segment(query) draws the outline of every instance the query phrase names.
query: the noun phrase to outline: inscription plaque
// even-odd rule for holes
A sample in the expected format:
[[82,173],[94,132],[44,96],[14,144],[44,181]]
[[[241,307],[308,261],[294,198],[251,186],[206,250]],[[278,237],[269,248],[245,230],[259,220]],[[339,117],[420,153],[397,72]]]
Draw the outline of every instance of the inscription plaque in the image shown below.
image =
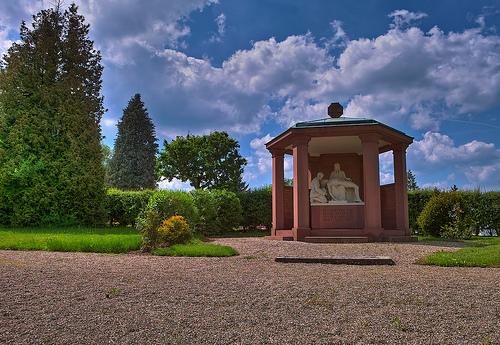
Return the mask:
[[364,225],[364,205],[319,205],[317,206],[311,206],[311,227],[314,229],[361,229]]

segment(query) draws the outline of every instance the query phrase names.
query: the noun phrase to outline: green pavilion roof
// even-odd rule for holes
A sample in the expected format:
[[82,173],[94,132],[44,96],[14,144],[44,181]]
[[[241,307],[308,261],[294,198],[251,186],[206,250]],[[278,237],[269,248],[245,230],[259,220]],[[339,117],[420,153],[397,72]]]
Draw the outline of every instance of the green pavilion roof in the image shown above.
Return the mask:
[[387,125],[376,120],[367,118],[366,118],[341,117],[335,118],[326,118],[315,120],[299,122],[290,128],[319,128],[326,127],[347,126],[380,125],[400,133],[406,135],[405,133]]
[[367,125],[382,124],[377,121],[372,119],[364,118],[341,117],[337,118],[330,118],[326,118],[296,123],[292,128],[315,127],[328,127],[333,126],[356,125]]

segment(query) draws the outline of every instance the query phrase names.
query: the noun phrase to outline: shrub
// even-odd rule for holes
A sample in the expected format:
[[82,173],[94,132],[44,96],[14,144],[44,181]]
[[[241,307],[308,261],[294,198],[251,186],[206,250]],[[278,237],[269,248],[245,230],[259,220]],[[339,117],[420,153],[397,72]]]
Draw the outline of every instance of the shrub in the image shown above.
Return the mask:
[[441,193],[436,189],[432,190],[430,189],[424,189],[420,190],[408,191],[408,206],[409,226],[413,233],[417,233],[422,230],[419,226],[417,221],[418,217],[431,197],[435,195]]
[[191,239],[192,235],[190,227],[186,220],[181,216],[173,216],[165,220],[161,223],[157,230],[158,234],[158,242],[163,245],[167,245],[180,244],[185,243]]
[[196,190],[192,192],[195,203],[199,213],[198,221],[196,225],[196,230],[206,235],[211,234],[215,234],[223,232],[231,231],[239,226],[242,218],[242,208],[239,200],[235,193],[223,190]]
[[106,196],[106,201],[105,205],[107,213],[108,222],[111,224],[117,223],[121,225],[135,225],[136,220],[139,215],[145,208],[148,203],[150,196],[153,194],[154,190],[132,191],[124,191],[117,189],[108,189]]
[[254,229],[259,225],[265,225],[269,230],[272,225],[272,190],[271,186],[268,186],[239,193],[239,196],[243,212],[243,217],[242,226],[247,229]]
[[159,240],[157,231],[161,223],[162,219],[167,219],[173,216],[179,215],[184,217],[187,222],[193,227],[197,219],[197,211],[192,197],[190,193],[179,191],[155,191],[150,197],[145,209],[140,214],[137,219],[136,228],[141,234],[143,238],[142,250],[149,251],[156,247]]
[[158,242],[158,234],[157,230],[161,223],[161,218],[159,214],[156,210],[148,209],[143,212],[140,217],[138,217],[136,225],[137,230],[139,231],[142,237],[142,242],[141,249],[144,251],[150,251],[155,248]]
[[462,197],[459,192],[444,192],[442,193],[436,194],[428,201],[418,218],[418,223],[424,234],[434,236],[441,236],[444,226],[453,223],[453,208],[458,207],[462,210],[464,209]]

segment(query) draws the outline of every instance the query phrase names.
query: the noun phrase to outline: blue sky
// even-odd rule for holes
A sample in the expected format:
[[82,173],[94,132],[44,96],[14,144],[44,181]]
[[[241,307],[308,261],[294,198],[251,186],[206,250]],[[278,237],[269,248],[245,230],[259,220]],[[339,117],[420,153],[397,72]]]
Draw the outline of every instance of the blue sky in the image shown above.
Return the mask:
[[[404,131],[416,139],[408,150],[408,167],[414,171],[420,186],[447,188],[454,184],[466,188],[500,189],[500,15],[500,5],[495,1],[296,1],[283,0],[251,1],[160,0],[141,1],[82,0],[76,2],[91,25],[91,35],[103,55],[105,103],[108,111],[101,122],[105,141],[111,147],[116,134],[116,123],[129,98],[136,92],[141,93],[155,123],[160,144],[179,135],[225,130],[240,141],[242,154],[249,160],[244,176],[251,187],[270,183],[271,159],[263,144],[298,121],[325,117],[327,104],[339,100],[344,106],[346,116],[374,118]],[[0,52],[4,52],[18,36],[19,22],[51,2],[0,0]],[[380,156],[382,182],[390,182],[392,178],[391,154]],[[163,187],[185,188],[186,184],[173,180]],[[291,175],[291,165],[288,161],[286,174]]]

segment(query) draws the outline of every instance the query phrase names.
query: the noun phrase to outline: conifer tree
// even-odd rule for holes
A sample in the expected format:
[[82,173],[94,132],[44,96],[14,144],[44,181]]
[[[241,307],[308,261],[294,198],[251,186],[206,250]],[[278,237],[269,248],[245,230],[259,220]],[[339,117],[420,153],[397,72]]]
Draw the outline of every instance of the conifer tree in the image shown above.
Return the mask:
[[407,189],[411,191],[414,190],[418,190],[419,188],[417,184],[415,175],[414,174],[411,170],[408,170],[407,173]]
[[135,190],[140,189],[155,188],[156,184],[155,167],[157,148],[154,125],[141,99],[140,94],[135,94],[129,102],[118,125],[118,132],[114,147],[114,153],[110,163],[110,184],[115,187],[123,189]]
[[8,50],[1,68],[0,99],[0,186],[1,222],[17,225],[57,224],[66,223],[96,223],[102,219],[102,203],[104,196],[104,170],[102,164],[100,122],[104,109],[102,104],[101,85],[102,68],[100,53],[93,48],[93,42],[88,39],[89,26],[84,23],[84,18],[77,13],[77,7],[73,5],[63,13],[58,7],[41,11],[34,16],[31,30],[23,21],[20,31],[20,40]]

